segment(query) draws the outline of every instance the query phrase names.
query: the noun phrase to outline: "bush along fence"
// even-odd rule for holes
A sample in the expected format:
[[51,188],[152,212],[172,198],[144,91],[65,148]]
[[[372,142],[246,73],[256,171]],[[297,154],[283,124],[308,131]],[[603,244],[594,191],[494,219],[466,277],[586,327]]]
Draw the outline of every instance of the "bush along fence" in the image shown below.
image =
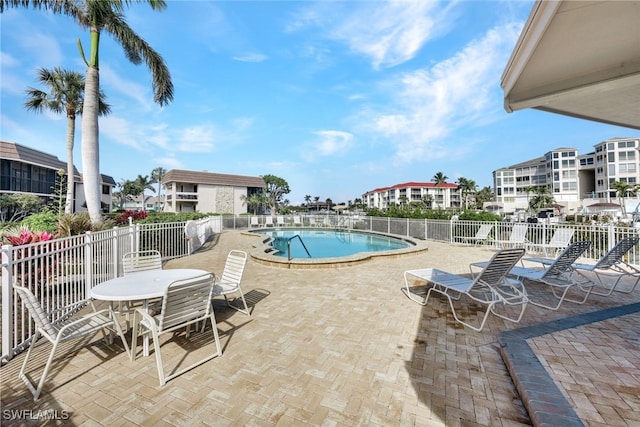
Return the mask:
[[58,309],[74,304],[87,298],[90,288],[103,281],[122,275],[122,256],[127,252],[153,249],[160,251],[164,261],[188,255],[199,249],[210,236],[222,230],[222,218],[217,216],[195,221],[151,224],[132,224],[114,229],[57,239],[35,238],[30,239],[25,235],[12,241],[15,245],[2,245],[1,250],[1,333],[2,364],[12,358],[15,353],[23,350],[29,343],[35,331],[35,326],[12,288],[13,284],[27,287],[36,295],[53,322],[58,322],[72,314]]

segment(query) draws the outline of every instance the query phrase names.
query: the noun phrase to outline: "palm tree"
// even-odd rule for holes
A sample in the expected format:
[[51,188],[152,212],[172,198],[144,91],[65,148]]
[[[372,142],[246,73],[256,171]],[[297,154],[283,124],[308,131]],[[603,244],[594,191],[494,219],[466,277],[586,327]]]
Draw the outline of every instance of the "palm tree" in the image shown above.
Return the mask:
[[447,182],[448,177],[441,172],[437,172],[433,177],[432,180],[433,183],[434,181],[436,185],[443,184]]
[[483,207],[485,202],[495,201],[495,196],[491,187],[490,186],[486,186],[476,192],[476,202],[477,206],[481,208]]
[[314,200],[316,206],[316,210],[319,210],[318,206],[319,204],[320,197],[315,195]]
[[82,151],[83,177],[86,203],[92,222],[97,223],[101,222],[101,200],[98,121],[99,109],[99,41],[103,30],[112,36],[123,48],[128,59],[136,65],[144,61],[151,72],[153,81],[154,101],[163,107],[173,100],[173,86],[168,68],[162,57],[127,24],[123,14],[124,6],[133,3],[148,3],[153,10],[163,10],[166,6],[166,0],[40,0],[36,1],[16,0],[0,0],[0,13],[7,7],[33,7],[72,17],[82,28],[90,30],[90,48],[88,60],[79,41],[78,45],[82,57],[87,66],[85,84],[82,123],[82,137],[81,141]]
[[155,209],[157,212],[159,208],[159,203],[161,195],[161,184],[163,176],[167,173],[166,169],[161,167],[157,167],[152,170],[151,175],[151,183],[157,183],[158,187]]
[[311,196],[309,195],[305,195],[304,198],[305,203],[307,210],[309,209],[309,205],[311,200]]
[[[72,213],[72,205],[74,198],[74,169],[73,152],[75,140],[75,123],[77,115],[81,115],[84,98],[85,79],[80,73],[56,67],[52,70],[42,68],[38,69],[38,81],[48,88],[48,92],[31,87],[26,90],[28,98],[25,104],[26,109],[40,113],[46,110],[59,114],[65,113],[67,118],[67,139],[66,143],[67,157],[67,166],[66,195],[64,212],[68,214]],[[107,115],[110,111],[110,106],[104,101],[105,97],[104,93],[100,90],[98,101],[98,115]]]
[[628,194],[633,192],[634,188],[626,182],[620,181],[615,181],[610,184],[610,188],[616,191],[616,195],[618,198],[619,203],[621,207],[623,216],[626,218],[626,208],[625,204],[624,199]]
[[143,209],[144,211],[144,191],[148,189],[154,192],[156,191],[152,184],[153,182],[148,175],[142,176],[143,175],[138,175],[134,182],[139,192],[136,196],[142,195]]
[[532,211],[536,212],[540,209],[552,205],[554,202],[554,198],[549,192],[548,186],[537,186],[534,190],[534,195],[529,202],[529,206]]
[[475,193],[477,185],[474,180],[468,179],[461,176],[458,180],[458,185],[464,200],[465,205],[465,209],[468,209],[468,197],[469,193]]

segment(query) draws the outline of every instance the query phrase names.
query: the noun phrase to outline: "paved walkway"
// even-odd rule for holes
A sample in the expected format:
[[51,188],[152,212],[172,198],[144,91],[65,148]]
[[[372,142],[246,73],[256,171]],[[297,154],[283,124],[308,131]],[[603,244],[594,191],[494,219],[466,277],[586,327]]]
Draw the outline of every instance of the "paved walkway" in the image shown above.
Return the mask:
[[[483,332],[475,332],[454,322],[447,302],[435,297],[425,308],[411,301],[401,292],[404,270],[433,267],[465,275],[469,263],[489,259],[490,250],[428,242],[429,251],[396,258],[378,258],[359,265],[337,268],[290,270],[249,262],[242,285],[253,308],[252,317],[215,305],[224,354],[159,388],[154,356],[130,362],[117,344],[108,347],[96,337],[73,348],[74,356],[56,362],[42,398],[36,403],[17,376],[24,353],[1,368],[2,425],[42,425],[43,415],[69,419],[52,421],[48,425],[159,425],[268,426],[279,425],[372,426],[563,425],[567,419],[545,417],[558,406],[538,405],[541,395],[526,395],[536,391],[522,374],[523,362],[515,360],[530,348],[529,359],[524,359],[524,374],[533,372],[539,379],[550,378],[560,394],[554,400],[565,402],[574,414],[573,425],[631,426],[640,424],[640,386],[638,340],[640,316],[637,312],[590,322],[571,323],[575,317],[640,302],[640,290],[611,297],[591,297],[586,305],[566,303],[556,312],[529,305],[521,323],[517,326],[491,315]],[[256,238],[235,231],[222,234],[196,255],[168,262],[164,268],[201,268],[220,273],[229,249],[251,250]],[[187,350],[211,350],[211,339],[195,333],[196,343],[181,336],[162,342],[167,366],[182,362]],[[459,310],[471,319],[478,315],[475,305],[459,302]],[[34,357],[34,365],[42,368],[49,346]],[[541,292],[538,285],[528,285],[529,293]],[[544,330],[543,324],[556,320],[560,322]],[[507,354],[524,342],[523,351]]]

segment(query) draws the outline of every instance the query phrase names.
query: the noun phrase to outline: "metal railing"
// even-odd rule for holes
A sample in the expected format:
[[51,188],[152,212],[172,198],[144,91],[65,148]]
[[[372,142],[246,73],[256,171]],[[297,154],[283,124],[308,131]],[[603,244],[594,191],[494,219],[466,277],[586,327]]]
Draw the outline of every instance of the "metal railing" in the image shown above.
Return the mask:
[[[202,220],[185,222],[146,224],[133,224],[108,230],[19,246],[3,245],[0,250],[1,254],[1,340],[2,364],[28,345],[35,331],[35,327],[13,289],[13,285],[25,286],[33,291],[47,313],[52,313],[61,308],[87,298],[90,288],[103,281],[123,275],[121,259],[126,252],[144,250],[158,250],[164,260],[185,256],[197,250],[212,234],[222,232],[222,217],[211,217]],[[58,322],[66,313],[60,313],[51,317],[52,322]],[[187,223],[192,236],[186,234]]]
[[287,239],[287,250],[288,260],[291,261],[291,240],[295,238],[298,238],[309,258],[311,258],[311,256],[305,244],[300,236],[301,235],[295,235]]

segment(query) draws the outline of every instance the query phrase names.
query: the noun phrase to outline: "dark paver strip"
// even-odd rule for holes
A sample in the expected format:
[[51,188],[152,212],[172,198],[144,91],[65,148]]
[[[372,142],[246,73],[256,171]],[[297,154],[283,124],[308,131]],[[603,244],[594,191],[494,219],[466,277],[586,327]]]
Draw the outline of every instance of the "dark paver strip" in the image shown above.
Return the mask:
[[526,340],[532,338],[638,312],[640,312],[640,303],[636,303],[574,316],[513,330],[504,331],[498,334],[501,354],[524,404],[534,425],[539,426],[561,425],[566,426],[583,426],[584,424],[541,363],[529,345]]

